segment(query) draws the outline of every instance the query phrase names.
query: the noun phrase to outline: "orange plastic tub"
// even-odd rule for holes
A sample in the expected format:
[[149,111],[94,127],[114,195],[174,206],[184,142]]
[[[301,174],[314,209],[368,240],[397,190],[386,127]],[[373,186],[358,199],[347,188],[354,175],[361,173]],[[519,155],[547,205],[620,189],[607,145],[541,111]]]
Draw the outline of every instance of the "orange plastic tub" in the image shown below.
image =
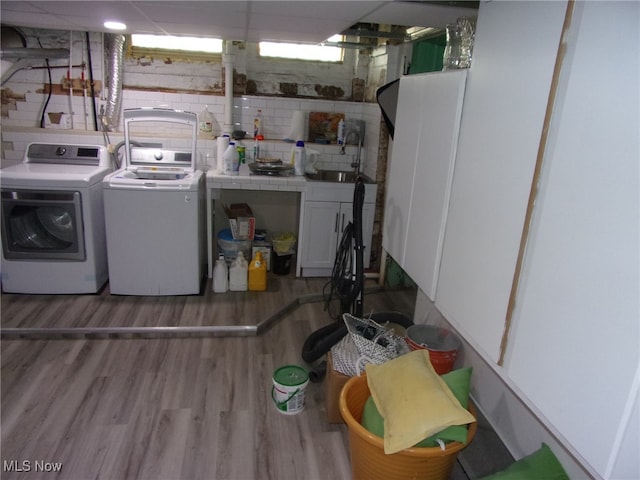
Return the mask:
[[[385,454],[383,439],[371,433],[360,424],[365,403],[370,395],[369,389],[365,375],[357,377],[353,377],[346,383],[341,392],[339,401],[340,411],[349,430],[350,453],[352,469],[352,479],[357,480],[402,480],[409,479],[442,480],[448,479],[454,465],[458,453],[469,445],[477,432],[477,422],[471,423],[468,428],[467,443],[449,442],[443,451],[440,447],[418,448],[410,448],[394,454]],[[475,407],[469,403],[469,411],[476,417]]]

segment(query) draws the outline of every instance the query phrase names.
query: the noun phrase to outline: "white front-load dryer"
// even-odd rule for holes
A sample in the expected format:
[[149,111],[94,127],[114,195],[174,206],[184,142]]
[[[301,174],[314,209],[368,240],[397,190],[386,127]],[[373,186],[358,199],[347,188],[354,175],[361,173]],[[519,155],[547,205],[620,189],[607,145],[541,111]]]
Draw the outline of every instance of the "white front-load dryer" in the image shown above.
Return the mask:
[[27,147],[23,163],[0,169],[1,202],[2,252],[1,275],[3,292],[33,294],[66,294],[97,293],[105,284],[108,278],[102,180],[113,170],[110,156],[104,146],[32,143]]

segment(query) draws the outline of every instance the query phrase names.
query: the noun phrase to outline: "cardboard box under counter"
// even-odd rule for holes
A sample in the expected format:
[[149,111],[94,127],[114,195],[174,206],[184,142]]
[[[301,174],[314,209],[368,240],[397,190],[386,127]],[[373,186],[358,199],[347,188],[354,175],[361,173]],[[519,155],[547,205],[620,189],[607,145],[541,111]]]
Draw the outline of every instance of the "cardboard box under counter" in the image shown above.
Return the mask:
[[252,259],[255,255],[257,251],[261,252],[263,259],[267,265],[267,271],[271,271],[271,256],[272,246],[270,242],[264,241],[254,241],[252,245]]

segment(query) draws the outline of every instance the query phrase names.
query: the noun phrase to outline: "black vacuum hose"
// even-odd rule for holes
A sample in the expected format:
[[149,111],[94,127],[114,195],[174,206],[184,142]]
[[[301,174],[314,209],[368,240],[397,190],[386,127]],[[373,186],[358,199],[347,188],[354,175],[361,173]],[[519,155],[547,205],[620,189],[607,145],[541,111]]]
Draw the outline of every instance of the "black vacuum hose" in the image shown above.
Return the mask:
[[[351,312],[354,304],[353,314],[362,318],[362,292],[364,284],[363,246],[362,233],[362,211],[364,200],[364,181],[358,177],[354,187],[353,212],[353,223],[348,224],[344,231],[336,256],[332,273],[331,292],[340,298],[341,311],[335,323],[323,327],[314,332],[305,340],[302,350],[302,359],[309,363],[313,363],[325,354],[339,341],[346,335],[347,329],[342,320],[342,314]],[[355,249],[355,272],[352,263],[354,247]]]

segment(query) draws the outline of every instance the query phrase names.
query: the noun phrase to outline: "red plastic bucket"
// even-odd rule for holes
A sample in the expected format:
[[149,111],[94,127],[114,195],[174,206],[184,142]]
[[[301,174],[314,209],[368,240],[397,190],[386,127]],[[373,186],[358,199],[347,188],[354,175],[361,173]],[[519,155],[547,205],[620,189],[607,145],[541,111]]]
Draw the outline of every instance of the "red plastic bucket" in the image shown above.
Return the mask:
[[407,329],[405,340],[411,350],[427,349],[429,352],[429,357],[435,371],[440,375],[447,373],[452,371],[459,351],[461,346],[461,341],[455,334],[444,328],[427,325],[412,325]]

